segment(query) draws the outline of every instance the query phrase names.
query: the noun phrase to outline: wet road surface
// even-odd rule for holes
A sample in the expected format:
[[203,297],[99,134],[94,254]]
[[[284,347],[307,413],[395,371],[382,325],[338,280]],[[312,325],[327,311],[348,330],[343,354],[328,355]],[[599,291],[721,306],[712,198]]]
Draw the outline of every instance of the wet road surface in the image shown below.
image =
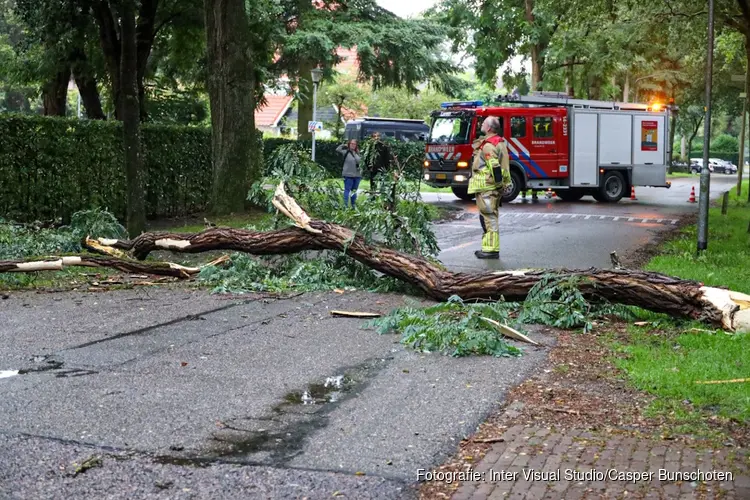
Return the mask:
[[[384,312],[404,303],[402,296],[358,292],[309,294],[288,300],[242,300],[212,296],[205,291],[145,290],[54,294],[13,293],[0,303],[0,370],[21,371],[0,381],[0,498],[332,498],[337,491],[347,498],[413,498],[418,469],[436,467],[454,452],[459,441],[474,430],[510,388],[532,373],[546,357],[547,348],[525,347],[522,358],[453,358],[436,354],[418,354],[400,345],[398,337],[361,328],[362,320],[331,317],[329,309]],[[98,455],[102,464],[76,475],[77,466]],[[545,335],[531,334],[534,339],[545,342]]]
[[[698,203],[689,203],[691,189],[695,187],[697,200],[700,184],[698,175],[690,178],[674,178],[671,188],[636,188],[636,200],[625,198],[616,204],[598,203],[590,195],[577,202],[565,202],[557,198],[548,198],[540,192],[538,201],[532,202],[530,194],[525,201],[520,198],[500,207],[500,260],[478,260],[473,252],[480,249],[482,232],[475,203],[462,201],[451,194],[424,193],[424,200],[453,210],[460,219],[435,225],[435,229],[441,251],[439,258],[450,270],[470,272],[488,270],[543,268],[569,268],[610,267],[610,251],[617,251],[618,255],[624,256],[651,242],[657,234],[674,226],[680,217],[698,211]],[[736,176],[717,174],[711,178],[711,198],[715,199],[736,185]]]

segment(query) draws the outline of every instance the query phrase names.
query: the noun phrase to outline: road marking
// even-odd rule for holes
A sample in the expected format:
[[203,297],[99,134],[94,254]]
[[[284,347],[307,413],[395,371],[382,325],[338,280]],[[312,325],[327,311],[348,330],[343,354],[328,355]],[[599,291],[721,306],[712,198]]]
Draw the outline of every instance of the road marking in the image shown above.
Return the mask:
[[[511,217],[515,220],[523,219],[528,220],[536,218],[547,219],[551,217],[557,220],[564,219],[574,220],[598,218],[599,221],[614,222],[655,223],[677,225],[678,219],[654,219],[646,218],[626,217],[610,215],[587,215],[576,213],[565,213],[559,214],[553,213],[531,212],[501,212],[498,217],[502,219]],[[463,224],[458,224],[451,227],[476,227]]]
[[474,241],[470,241],[472,242],[467,242],[441,251],[441,253],[444,253],[453,251],[468,247],[473,245],[477,242]]

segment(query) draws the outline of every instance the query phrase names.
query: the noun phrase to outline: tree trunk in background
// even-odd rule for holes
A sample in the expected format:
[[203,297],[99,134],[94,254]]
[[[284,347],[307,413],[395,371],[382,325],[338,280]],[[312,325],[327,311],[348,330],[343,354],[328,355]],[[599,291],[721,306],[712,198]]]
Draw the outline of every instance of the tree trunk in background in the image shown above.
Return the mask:
[[681,138],[681,156],[683,159],[687,159],[688,154],[686,150],[687,144],[687,140],[684,134]]
[[156,27],[156,17],[159,0],[141,0],[141,4],[138,15],[138,24],[136,28],[137,58],[137,78],[140,113],[141,121],[146,121],[148,117],[146,110],[146,100],[144,80],[150,55],[153,45]]
[[73,52],[73,58],[72,69],[75,81],[77,87],[88,118],[104,120],[106,117],[102,109],[101,101],[97,85],[96,79],[92,76],[92,72],[84,51],[81,47]]
[[[92,0],[91,5],[91,11],[96,21],[99,31],[99,40],[107,70],[111,80],[110,85],[113,102],[119,103],[122,83],[120,81],[121,51],[121,31],[112,10],[116,2],[112,0]],[[145,105],[146,101],[144,80],[150,55],[152,50],[156,31],[156,18],[159,0],[140,0],[140,7],[137,12],[137,24],[135,28],[136,48],[136,70],[137,93],[139,97],[139,115],[143,121],[147,118]],[[116,105],[115,116],[118,121],[122,119]]]
[[60,71],[48,82],[43,86],[43,107],[45,116],[65,116],[66,112],[68,86],[71,74],[70,66],[67,66]]
[[[533,44],[531,47],[531,91],[541,90],[540,85],[543,79],[543,65],[541,59],[541,52],[543,51],[544,47],[538,44]],[[533,26],[535,19],[533,11],[534,7],[534,0],[524,0],[525,6],[526,19],[530,26]]]
[[301,140],[311,140],[312,135],[308,130],[308,121],[311,121],[313,117],[313,85],[311,77],[311,71],[314,67],[313,63],[309,62],[305,62],[300,65],[299,74],[299,89],[301,96],[298,102],[298,138]]
[[589,94],[589,99],[596,100],[601,100],[601,77],[595,76],[591,84]]
[[258,163],[258,141],[254,120],[255,98],[254,94],[255,84],[249,33],[250,28],[243,0],[204,0],[209,71],[208,84],[210,103],[212,132],[213,182],[211,210],[214,214],[226,214],[243,211],[250,184],[257,174],[255,167]]
[[689,139],[688,140],[688,146],[689,148],[688,155],[692,154],[693,149],[692,145],[694,140],[703,121],[703,117],[701,117],[695,125],[692,133]]
[[135,0],[122,0],[120,11],[121,20],[120,24],[121,40],[120,79],[121,87],[120,100],[118,104],[119,114],[123,122],[124,156],[124,163],[127,181],[127,230],[131,236],[141,234],[145,228],[145,212],[144,175],[140,150],[140,119],[137,78],[136,18]]
[[625,77],[623,89],[623,102],[629,102],[630,86],[629,73],[625,72]]
[[575,97],[575,58],[567,61],[566,64],[568,65],[565,71],[565,82],[566,94],[571,97]]

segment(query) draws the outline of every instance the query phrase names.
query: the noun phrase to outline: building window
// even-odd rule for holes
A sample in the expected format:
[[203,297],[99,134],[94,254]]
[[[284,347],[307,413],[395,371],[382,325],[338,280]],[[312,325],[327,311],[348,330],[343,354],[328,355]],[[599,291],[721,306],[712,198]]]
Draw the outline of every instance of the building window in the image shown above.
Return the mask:
[[521,138],[526,137],[526,117],[511,117],[511,138]]
[[552,128],[553,121],[553,117],[535,117],[533,121],[534,133],[534,138],[548,138],[553,137],[553,126]]

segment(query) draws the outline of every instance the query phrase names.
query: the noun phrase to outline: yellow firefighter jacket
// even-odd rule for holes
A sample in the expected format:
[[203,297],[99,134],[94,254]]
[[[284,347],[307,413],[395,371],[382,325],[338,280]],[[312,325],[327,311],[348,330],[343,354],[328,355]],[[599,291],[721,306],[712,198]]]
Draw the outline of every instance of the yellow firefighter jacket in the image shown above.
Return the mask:
[[[493,133],[478,139],[472,144],[474,151],[472,166],[472,175],[469,181],[468,193],[471,194],[495,190],[503,191],[511,182],[508,153],[507,147],[504,140],[498,135]],[[501,167],[502,179],[495,179],[495,170],[499,165]]]

